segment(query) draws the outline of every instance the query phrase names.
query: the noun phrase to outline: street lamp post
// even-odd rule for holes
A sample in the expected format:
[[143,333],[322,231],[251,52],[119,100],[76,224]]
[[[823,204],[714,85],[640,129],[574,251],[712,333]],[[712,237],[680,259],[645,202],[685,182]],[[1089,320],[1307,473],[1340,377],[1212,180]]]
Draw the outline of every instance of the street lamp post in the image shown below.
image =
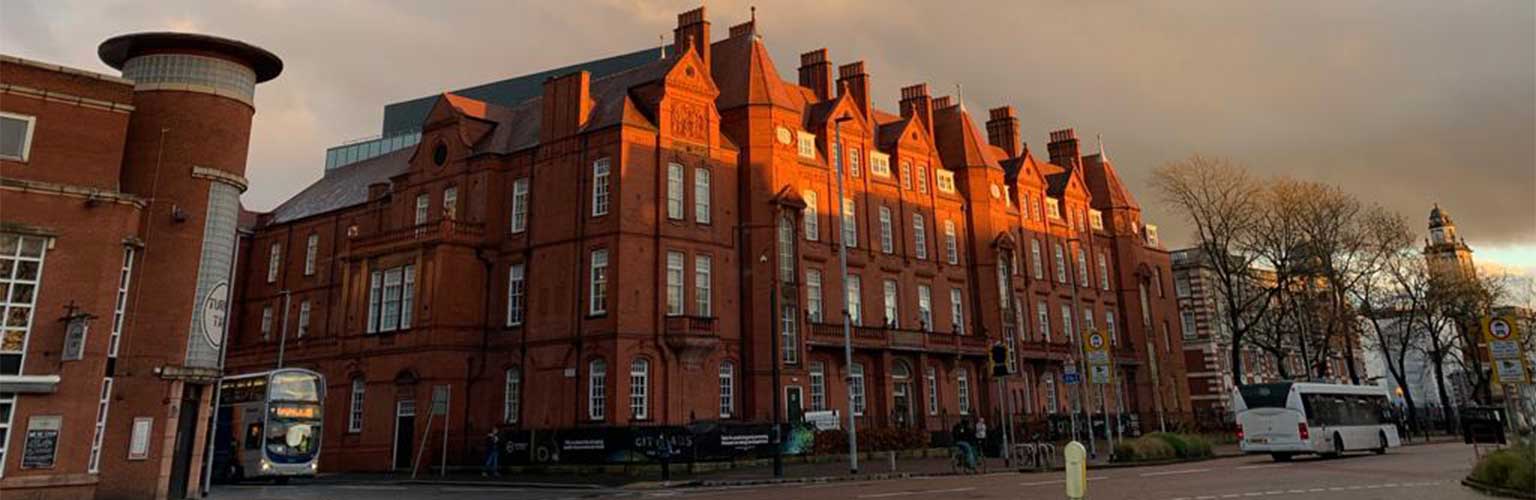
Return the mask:
[[[1071,267],[1074,252],[1071,246],[1074,242],[1081,245],[1081,241],[1076,236],[1067,239],[1066,255],[1064,261],[1068,263],[1069,269],[1063,270],[1069,279],[1069,285],[1072,291],[1072,304],[1073,332],[1072,338],[1076,352],[1073,359],[1073,363],[1079,374],[1078,385],[1078,407],[1074,413],[1074,419],[1077,412],[1081,411],[1086,418],[1087,432],[1089,439],[1089,450],[1090,456],[1096,456],[1095,438],[1091,416],[1091,402],[1086,387],[1089,377],[1084,368],[1083,358],[1085,354],[1083,347],[1082,311],[1079,295],[1079,287],[1084,276],[1073,276],[1077,274]],[[1077,259],[1077,265],[1085,266],[1081,259]]]
[[281,326],[279,347],[276,359],[276,368],[282,368],[284,365],[284,358],[286,343],[286,334],[289,322],[289,314],[291,294],[291,290],[285,289],[280,292],[284,296],[282,313],[283,319]]
[[[772,339],[772,371],[773,387],[772,408],[773,414],[772,421],[773,425],[772,440],[775,448],[773,458],[773,477],[778,478],[783,477],[781,416],[782,410],[782,390],[780,376],[783,346],[780,338],[781,334],[778,323],[782,313],[779,309],[778,297],[780,291],[778,271],[774,269],[770,298],[770,335]],[[779,218],[783,214],[777,214],[774,219],[780,223]],[[780,253],[788,250],[780,247]],[[775,235],[777,240],[783,239]]]
[[844,114],[834,120],[835,142],[834,153],[836,158],[835,167],[839,229],[838,243],[842,247],[837,249],[844,298],[842,311],[845,361],[844,370],[848,431],[850,473],[858,473],[857,433],[854,409],[854,398],[852,390],[852,372],[853,362],[851,336],[851,313],[848,306],[847,294],[848,272],[847,259],[848,243],[842,232],[846,223],[846,209],[843,185],[844,167],[844,157],[841,136],[841,126],[843,122],[851,120],[851,116]]

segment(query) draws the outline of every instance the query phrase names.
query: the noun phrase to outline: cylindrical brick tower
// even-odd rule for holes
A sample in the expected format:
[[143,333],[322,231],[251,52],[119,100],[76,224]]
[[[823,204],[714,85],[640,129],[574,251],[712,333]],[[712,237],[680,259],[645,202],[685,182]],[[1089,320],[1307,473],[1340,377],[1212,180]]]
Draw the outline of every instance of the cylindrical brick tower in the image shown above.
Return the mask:
[[[99,497],[183,498],[195,495],[199,486],[212,396],[221,368],[236,245],[239,196],[246,188],[245,172],[257,83],[273,79],[282,71],[282,60],[266,50],[238,41],[204,35],[159,32],[122,35],[103,42],[98,51],[100,58],[135,83],[135,89],[121,172],[121,190],[148,200],[139,237],[144,246],[140,275],[136,275],[116,364],[108,369],[117,377],[124,415],[155,418],[149,432],[149,456],[143,461],[121,463],[103,470]],[[122,443],[108,443],[108,449],[124,449],[135,436],[109,432]]]

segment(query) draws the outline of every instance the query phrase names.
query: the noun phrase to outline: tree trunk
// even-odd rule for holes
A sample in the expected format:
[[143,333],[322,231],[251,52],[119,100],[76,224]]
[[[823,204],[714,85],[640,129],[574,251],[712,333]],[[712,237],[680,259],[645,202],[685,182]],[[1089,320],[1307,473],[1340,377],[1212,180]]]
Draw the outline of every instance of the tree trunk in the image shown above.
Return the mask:
[[1234,338],[1230,346],[1230,354],[1232,370],[1235,385],[1244,385],[1244,374],[1241,345],[1237,338]]
[[1446,432],[1453,432],[1459,426],[1457,413],[1452,405],[1447,391],[1445,385],[1445,379],[1443,371],[1444,357],[1444,353],[1437,349],[1435,354],[1431,354],[1431,359],[1434,366],[1434,370],[1439,397],[1443,412],[1446,418],[1447,427]]
[[1354,345],[1350,339],[1343,339],[1346,347],[1344,360],[1347,368],[1347,371],[1353,385],[1360,385],[1360,377],[1354,362],[1354,353],[1353,349]]

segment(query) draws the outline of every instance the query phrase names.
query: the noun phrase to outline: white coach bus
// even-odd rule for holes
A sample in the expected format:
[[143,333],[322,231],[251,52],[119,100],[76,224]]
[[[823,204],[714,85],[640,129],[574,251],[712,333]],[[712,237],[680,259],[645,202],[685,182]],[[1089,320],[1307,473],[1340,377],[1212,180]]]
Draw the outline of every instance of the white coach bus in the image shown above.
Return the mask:
[[1350,451],[1368,450],[1378,454],[1385,453],[1387,448],[1400,446],[1401,442],[1391,415],[1389,399],[1384,389],[1374,386],[1364,386],[1285,382],[1239,386],[1234,402],[1240,447],[1244,453],[1257,454],[1269,453],[1276,461],[1285,461],[1298,454],[1316,454],[1331,457]]

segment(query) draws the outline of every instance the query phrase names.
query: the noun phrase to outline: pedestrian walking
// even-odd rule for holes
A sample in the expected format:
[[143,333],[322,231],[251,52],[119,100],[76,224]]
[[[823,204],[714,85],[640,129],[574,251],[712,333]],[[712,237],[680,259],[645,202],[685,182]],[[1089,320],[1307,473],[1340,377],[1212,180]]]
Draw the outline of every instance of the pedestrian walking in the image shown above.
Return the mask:
[[492,475],[498,477],[502,476],[499,471],[499,436],[494,428],[488,432],[486,437],[487,451],[482,473],[482,477],[488,477]]

